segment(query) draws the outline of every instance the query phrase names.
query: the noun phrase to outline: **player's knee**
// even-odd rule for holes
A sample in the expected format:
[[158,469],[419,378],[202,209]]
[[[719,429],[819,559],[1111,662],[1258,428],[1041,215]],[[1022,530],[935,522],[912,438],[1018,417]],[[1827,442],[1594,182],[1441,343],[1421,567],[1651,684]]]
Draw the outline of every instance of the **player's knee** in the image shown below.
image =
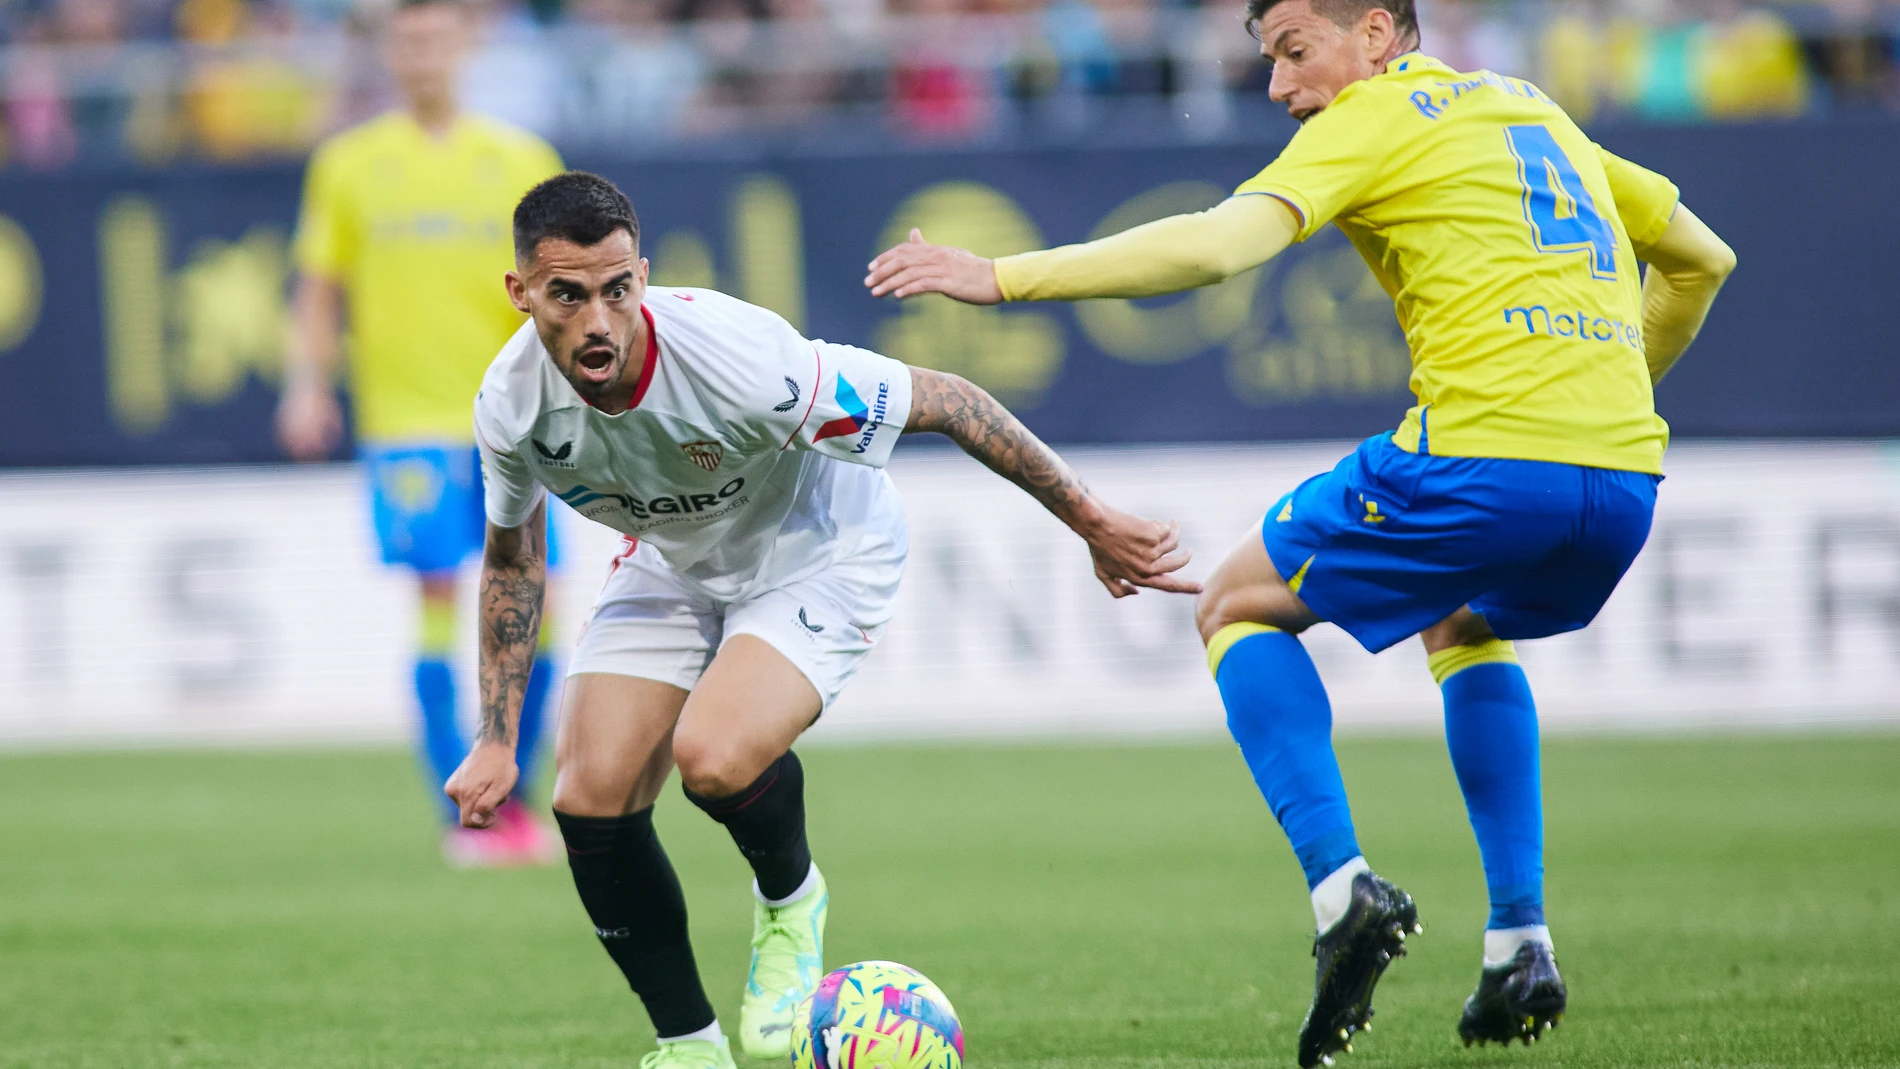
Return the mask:
[[1210,587],[1205,589],[1197,597],[1195,603],[1195,623],[1204,645],[1211,641],[1214,635],[1229,622],[1221,613],[1221,599],[1219,591]]
[[551,795],[551,809],[576,817],[614,817],[622,815],[628,809],[630,793],[625,784],[608,783],[572,769],[563,769],[558,773]]
[[756,763],[743,749],[723,740],[676,735],[674,742],[674,756],[685,789],[693,795],[703,798],[726,798],[743,791],[757,779],[760,769],[753,767]]
[[1224,628],[1235,623],[1264,624],[1292,634],[1300,634],[1315,621],[1310,611],[1282,584],[1229,585],[1216,583],[1208,585],[1195,601],[1195,624],[1205,646]]
[[453,607],[456,602],[458,593],[457,574],[453,571],[433,571],[422,573],[418,576],[421,595],[425,602],[441,603]]

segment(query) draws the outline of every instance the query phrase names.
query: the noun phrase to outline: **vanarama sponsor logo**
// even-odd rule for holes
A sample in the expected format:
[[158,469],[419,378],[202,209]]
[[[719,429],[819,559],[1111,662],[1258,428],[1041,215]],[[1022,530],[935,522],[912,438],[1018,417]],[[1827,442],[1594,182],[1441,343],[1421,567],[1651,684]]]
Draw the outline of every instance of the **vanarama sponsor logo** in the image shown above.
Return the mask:
[[595,519],[616,510],[623,510],[642,520],[658,517],[705,519],[708,511],[716,509],[742,491],[745,484],[743,476],[728,482],[715,493],[677,494],[640,499],[624,494],[597,490],[581,485],[556,493],[558,497],[584,516]]
[[1506,324],[1523,326],[1527,333],[1589,341],[1622,343],[1639,352],[1643,351],[1640,328],[1635,324],[1601,316],[1592,315],[1583,310],[1551,312],[1544,304],[1524,306],[1511,306],[1503,309],[1502,314]]

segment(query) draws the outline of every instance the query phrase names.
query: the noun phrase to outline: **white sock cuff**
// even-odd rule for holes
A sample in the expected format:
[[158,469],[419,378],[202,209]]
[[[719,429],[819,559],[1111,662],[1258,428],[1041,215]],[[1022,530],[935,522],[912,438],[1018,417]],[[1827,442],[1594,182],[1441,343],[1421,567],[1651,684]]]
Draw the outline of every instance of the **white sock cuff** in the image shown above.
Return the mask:
[[1528,942],[1540,943],[1555,950],[1548,928],[1545,924],[1507,929],[1488,929],[1484,932],[1483,947],[1483,963],[1488,966],[1495,966],[1509,962],[1523,943]]
[[1323,933],[1335,925],[1350,907],[1353,881],[1358,874],[1372,871],[1362,855],[1349,860],[1324,878],[1312,889],[1311,896],[1316,922],[1316,931]]
[[819,871],[813,861],[802,883],[789,895],[781,899],[768,899],[763,896],[755,879],[751,885],[756,899],[768,907],[781,907],[796,902],[814,891],[819,881]]
[[725,1037],[716,1018],[711,1024],[697,1031],[683,1035],[670,1037],[659,1037],[657,1041],[662,1044],[686,1041],[709,1041],[718,1043]]

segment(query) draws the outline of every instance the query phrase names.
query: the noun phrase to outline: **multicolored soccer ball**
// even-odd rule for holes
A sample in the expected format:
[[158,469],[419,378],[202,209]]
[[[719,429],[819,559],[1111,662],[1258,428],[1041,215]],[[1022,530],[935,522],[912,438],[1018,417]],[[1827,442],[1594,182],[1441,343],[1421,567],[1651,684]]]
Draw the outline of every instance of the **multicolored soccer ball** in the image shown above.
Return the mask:
[[962,1027],[949,1000],[930,980],[908,966],[886,961],[868,961],[845,966],[826,975],[794,1013],[792,1054],[794,1069],[962,1069],[964,1044]]

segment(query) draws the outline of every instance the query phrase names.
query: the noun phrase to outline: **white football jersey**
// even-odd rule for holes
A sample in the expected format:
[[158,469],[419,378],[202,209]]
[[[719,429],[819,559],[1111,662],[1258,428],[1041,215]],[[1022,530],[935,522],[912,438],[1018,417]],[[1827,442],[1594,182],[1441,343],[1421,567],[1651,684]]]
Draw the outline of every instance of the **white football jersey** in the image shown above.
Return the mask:
[[475,404],[475,430],[482,457],[487,519],[499,526],[517,527],[526,521],[546,488],[584,516],[652,545],[675,572],[717,599],[737,599],[811,575],[852,550],[867,530],[904,524],[901,502],[883,468],[910,413],[911,381],[907,366],[871,351],[804,338],[779,315],[712,290],[649,287],[642,310],[650,327],[645,366],[629,410],[612,415],[588,405],[555,368],[530,321],[506,344],[487,372]]

